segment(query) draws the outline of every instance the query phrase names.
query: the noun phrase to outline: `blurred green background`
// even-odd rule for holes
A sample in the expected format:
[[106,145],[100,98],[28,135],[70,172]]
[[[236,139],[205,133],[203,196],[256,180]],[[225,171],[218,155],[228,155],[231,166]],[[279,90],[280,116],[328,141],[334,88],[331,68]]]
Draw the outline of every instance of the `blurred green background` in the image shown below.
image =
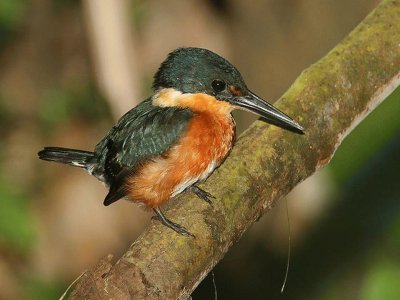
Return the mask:
[[[181,46],[196,46],[208,48],[226,57],[238,67],[251,89],[265,98],[274,101],[285,91],[302,70],[320,58],[352,30],[380,2],[376,0],[342,0],[312,1],[270,0],[156,1],[124,0],[103,2],[63,0],[1,0],[0,8],[0,299],[58,299],[72,280],[108,253],[121,254],[140,233],[149,221],[150,215],[130,203],[122,202],[106,208],[101,204],[107,191],[101,184],[80,170],[38,161],[36,154],[43,146],[60,146],[92,150],[96,143],[122,114],[150,94],[152,76],[169,51]],[[288,281],[284,294],[280,293],[286,266],[288,232],[284,201],[262,218],[231,250],[214,270],[218,299],[400,299],[400,255],[400,92],[399,88],[352,132],[339,148],[330,165],[301,184],[287,198],[291,223],[292,253]],[[193,299],[214,299],[214,289],[209,276],[193,294]],[[239,130],[246,128],[254,119],[250,114],[236,113]]]

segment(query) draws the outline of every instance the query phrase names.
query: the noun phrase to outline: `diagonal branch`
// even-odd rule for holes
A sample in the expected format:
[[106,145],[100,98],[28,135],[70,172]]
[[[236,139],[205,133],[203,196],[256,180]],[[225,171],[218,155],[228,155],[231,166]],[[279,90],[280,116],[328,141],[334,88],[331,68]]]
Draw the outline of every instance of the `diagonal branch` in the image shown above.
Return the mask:
[[304,136],[295,135],[259,121],[254,123],[239,139],[229,158],[209,179],[203,187],[217,197],[213,208],[189,194],[178,197],[167,211],[168,217],[183,225],[196,235],[196,239],[180,236],[154,221],[114,265],[109,258],[103,260],[82,278],[71,295],[71,299],[186,299],[205,276],[249,227],[297,184],[328,163],[344,137],[400,84],[400,0],[385,0],[355,30],[321,60],[304,71],[280,100],[278,107],[290,115],[307,129]]

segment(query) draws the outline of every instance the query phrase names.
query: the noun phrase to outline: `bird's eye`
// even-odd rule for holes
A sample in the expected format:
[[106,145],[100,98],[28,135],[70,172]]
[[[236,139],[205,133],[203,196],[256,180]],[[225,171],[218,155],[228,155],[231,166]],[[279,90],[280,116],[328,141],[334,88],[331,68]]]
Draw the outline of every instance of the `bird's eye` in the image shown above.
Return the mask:
[[226,83],[223,81],[219,79],[217,79],[213,81],[211,85],[213,89],[216,93],[222,92],[226,87]]

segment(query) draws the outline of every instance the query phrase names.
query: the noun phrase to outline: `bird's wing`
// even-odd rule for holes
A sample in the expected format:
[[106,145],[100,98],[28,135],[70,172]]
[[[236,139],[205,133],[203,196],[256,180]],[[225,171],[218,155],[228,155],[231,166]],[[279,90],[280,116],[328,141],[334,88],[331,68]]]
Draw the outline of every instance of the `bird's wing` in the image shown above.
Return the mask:
[[124,115],[96,147],[95,154],[98,157],[99,167],[98,171],[102,172],[106,182],[110,185],[110,193],[115,195],[108,196],[105,201],[109,204],[124,196],[121,190],[125,176],[134,172],[136,168],[148,160],[163,154],[172,146],[174,145],[185,131],[193,115],[192,110],[175,107],[161,107],[152,105],[151,99],[147,99],[139,105]]

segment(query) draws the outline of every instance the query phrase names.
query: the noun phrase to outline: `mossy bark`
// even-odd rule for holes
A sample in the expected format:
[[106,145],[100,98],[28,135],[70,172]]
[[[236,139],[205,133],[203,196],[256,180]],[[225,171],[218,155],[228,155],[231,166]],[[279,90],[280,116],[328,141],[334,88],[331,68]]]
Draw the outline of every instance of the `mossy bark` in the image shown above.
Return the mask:
[[138,238],[114,265],[108,256],[81,278],[71,295],[71,299],[186,299],[205,276],[249,227],[297,184],[328,163],[343,139],[358,123],[400,84],[400,0],[389,0],[383,2],[348,36],[322,59],[304,71],[276,105],[306,128],[303,136],[291,133],[259,121],[255,122],[239,139],[230,156],[202,187],[216,197],[213,208],[189,193],[176,198],[166,211],[168,217],[189,229],[197,238],[190,238],[179,235],[154,220],[147,230]]

